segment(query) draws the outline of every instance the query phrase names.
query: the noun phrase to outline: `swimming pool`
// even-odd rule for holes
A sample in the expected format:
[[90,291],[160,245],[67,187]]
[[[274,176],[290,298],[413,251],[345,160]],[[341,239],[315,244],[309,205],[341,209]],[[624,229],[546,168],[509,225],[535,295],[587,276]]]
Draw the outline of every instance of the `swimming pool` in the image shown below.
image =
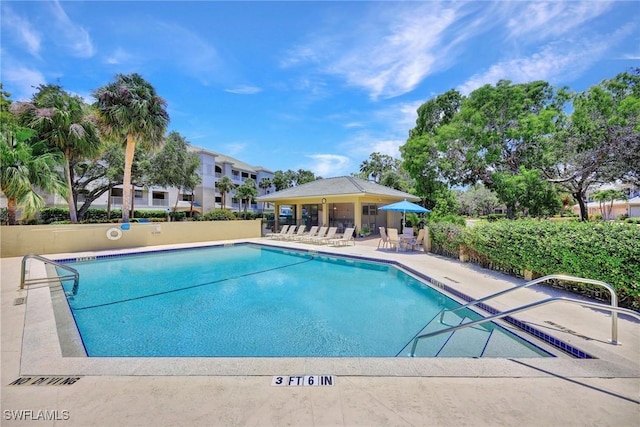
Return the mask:
[[[384,357],[406,356],[413,337],[435,327],[444,327],[435,321],[441,311],[459,306],[454,300],[393,265],[246,244],[113,257],[72,263],[80,275],[79,293],[68,301],[88,356],[109,357]],[[494,324],[486,324],[420,343],[417,356],[516,357],[541,357],[549,354]],[[474,311],[466,310],[459,318],[446,317],[446,323],[480,318]]]

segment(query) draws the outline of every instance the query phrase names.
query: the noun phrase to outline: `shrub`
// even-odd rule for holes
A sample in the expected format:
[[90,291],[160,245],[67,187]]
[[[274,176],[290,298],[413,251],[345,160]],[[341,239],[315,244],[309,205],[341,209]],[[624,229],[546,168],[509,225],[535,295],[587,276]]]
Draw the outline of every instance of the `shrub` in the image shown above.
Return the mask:
[[70,215],[69,217],[69,212],[68,208],[45,208],[40,211],[39,216],[41,221],[45,224],[49,224],[54,222],[69,221]]
[[480,224],[465,230],[464,240],[467,245],[490,260],[511,269],[526,269],[542,275],[564,274],[604,281],[614,286],[621,301],[625,301],[624,305],[640,309],[640,227],[617,223],[558,222],[522,220],[520,221],[502,221]]
[[237,219],[234,213],[228,210],[224,209],[216,209],[209,212],[202,216],[202,220],[209,221],[222,221],[235,220]]
[[506,215],[504,214],[488,214],[483,218],[490,222],[494,222],[499,220],[502,219],[506,219]]
[[239,212],[236,214],[235,214],[237,219],[248,220],[252,220],[258,217],[258,216],[256,213],[249,211],[245,212]]
[[449,222],[437,222],[429,225],[429,231],[432,243],[433,246],[439,247],[452,254],[457,254],[461,246],[465,244],[464,230],[465,230],[463,226]]

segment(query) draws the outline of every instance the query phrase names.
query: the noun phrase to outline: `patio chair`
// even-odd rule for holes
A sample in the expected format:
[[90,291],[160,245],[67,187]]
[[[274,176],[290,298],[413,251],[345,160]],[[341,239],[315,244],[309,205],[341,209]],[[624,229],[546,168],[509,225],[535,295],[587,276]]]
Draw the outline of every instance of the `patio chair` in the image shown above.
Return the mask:
[[291,225],[288,230],[284,233],[277,234],[274,239],[281,240],[286,240],[290,238],[295,232],[297,228],[297,226],[293,225]]
[[316,236],[318,230],[318,226],[312,226],[309,232],[308,232],[301,234],[299,233],[295,236],[293,240],[298,241],[302,241],[310,237],[312,237]]
[[408,242],[408,243],[412,250],[416,250],[416,247],[422,246],[424,243],[425,234],[425,230],[424,229],[420,229],[416,238]]
[[307,243],[313,243],[313,240],[317,238],[325,236],[326,233],[328,229],[329,228],[325,226],[321,226],[318,231],[314,234],[309,233],[309,235],[300,237],[300,241]]
[[379,229],[381,237],[380,241],[378,243],[378,250],[380,247],[381,242],[384,249],[388,244],[388,237],[385,230],[385,227],[379,227]]
[[286,236],[285,239],[286,240],[296,240],[297,237],[300,237],[305,234],[304,233],[306,228],[306,225],[300,225],[295,233],[292,233]]
[[342,237],[338,238],[329,239],[328,244],[330,246],[347,246],[351,241],[355,247],[355,240],[353,234],[355,229],[354,227],[350,227],[345,229]]
[[275,240],[276,236],[281,236],[287,233],[288,230],[290,226],[288,225],[283,225],[279,232],[277,233],[269,233],[264,236]]
[[394,228],[388,228],[387,231],[388,240],[388,244],[390,248],[395,248],[397,253],[399,249],[400,245],[400,241],[398,233],[398,230]]
[[337,227],[329,227],[329,228],[326,235],[322,237],[317,237],[312,240],[313,243],[320,244],[324,244],[328,242],[329,240],[334,238],[337,231]]

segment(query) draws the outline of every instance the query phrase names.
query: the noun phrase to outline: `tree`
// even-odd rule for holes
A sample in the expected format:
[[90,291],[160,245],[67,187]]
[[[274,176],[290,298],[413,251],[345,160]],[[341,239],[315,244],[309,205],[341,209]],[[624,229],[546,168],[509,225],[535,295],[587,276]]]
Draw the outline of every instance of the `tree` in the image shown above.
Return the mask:
[[436,135],[439,128],[450,123],[460,108],[463,98],[461,94],[455,90],[451,90],[422,104],[417,110],[418,114],[415,127],[410,130],[408,140],[400,149],[403,162],[402,167],[414,181],[416,194],[423,199],[426,207],[431,209],[435,207],[438,194],[447,191],[447,186],[443,175],[440,170],[441,166],[438,159],[439,155]]
[[[262,189],[264,194],[267,194],[266,191],[273,186],[271,179],[267,178],[262,178],[259,183],[258,185],[260,189]],[[263,212],[265,207],[266,202],[263,202]]]
[[70,221],[75,224],[78,220],[76,210],[77,195],[73,192],[73,166],[75,162],[85,159],[95,159],[102,148],[102,142],[98,136],[94,114],[79,96],[72,96],[57,85],[40,85],[32,98],[31,107],[27,109],[22,119],[28,127],[36,130],[38,139],[44,141],[47,145],[60,151],[64,158],[64,172],[67,189],[67,202],[69,209]]
[[640,72],[637,68],[633,73],[621,73],[614,78],[600,83],[581,93],[572,94],[573,108],[572,114],[555,135],[553,158],[558,160],[543,170],[550,181],[558,184],[570,192],[579,204],[581,219],[586,221],[588,217],[586,202],[586,195],[590,187],[596,184],[622,180],[628,182],[636,182],[640,173]]
[[508,172],[500,172],[493,174],[493,186],[498,197],[507,207],[508,217],[513,218],[518,211],[524,216],[542,217],[553,214],[561,210],[561,201],[553,185],[541,177],[542,172],[536,169],[530,170],[521,165],[519,174],[512,174]]
[[[74,193],[74,199],[77,200],[77,196],[82,193],[84,197],[84,202],[77,211],[78,222],[84,220],[86,214],[92,203],[105,193],[110,195],[110,191],[116,186],[122,184],[124,161],[124,150],[121,144],[111,142],[105,144],[101,155],[96,161],[88,160],[75,162],[73,166],[73,176],[72,189]],[[110,217],[111,205],[111,198],[110,196],[107,203],[108,217]]]
[[290,170],[284,171],[279,170],[274,173],[273,184],[277,191],[314,181],[322,177],[316,177],[312,171],[300,169],[297,171]]
[[366,180],[373,179],[371,180],[379,184],[385,172],[399,170],[401,166],[401,161],[390,156],[377,152],[370,154],[369,159],[362,162],[360,166],[360,177]]
[[44,201],[38,193],[38,189],[51,193],[65,195],[65,186],[56,169],[61,162],[59,155],[47,151],[42,143],[30,144],[29,139],[36,133],[32,130],[19,126],[16,115],[10,111],[11,102],[8,93],[3,90],[0,84],[0,112],[1,116],[0,127],[0,189],[7,199],[8,225],[16,225],[16,214],[19,207],[23,209],[25,217],[31,216],[44,206]]
[[244,211],[246,214],[248,205],[258,196],[258,194],[255,181],[251,178],[247,178],[241,186],[236,189],[236,195],[240,200],[245,202]]
[[493,213],[495,209],[501,205],[494,191],[487,189],[483,184],[477,184],[464,191],[456,191],[457,199],[460,206],[460,212],[464,215],[474,216],[487,215]]
[[[602,220],[612,219],[613,204],[615,200],[627,200],[627,197],[625,193],[619,190],[613,189],[603,190],[597,191],[592,194],[592,198],[600,203],[600,210],[602,214]],[[609,202],[609,206],[605,206],[607,202]]]
[[223,176],[220,180],[216,182],[215,186],[221,194],[221,209],[226,209],[226,194],[234,190],[236,186],[228,176]]
[[[157,185],[165,187],[175,187],[180,190],[191,191],[191,213],[193,210],[193,191],[197,185],[201,182],[201,178],[197,171],[200,166],[200,159],[198,154],[187,150],[190,145],[188,141],[176,131],[172,131],[168,135],[165,141],[164,147],[155,156],[151,161],[151,166],[152,174],[150,181],[152,185]],[[179,193],[173,210],[176,211],[179,198]]]
[[97,100],[95,105],[103,132],[115,141],[119,141],[125,144],[125,160],[123,184],[123,200],[122,219],[124,223],[129,222],[129,212],[131,205],[131,171],[136,145],[141,143],[146,149],[154,150],[163,143],[163,136],[169,121],[169,117],[166,108],[166,101],[157,95],[155,88],[138,74],[134,73],[129,75],[117,74],[114,81],[96,90],[93,94]]

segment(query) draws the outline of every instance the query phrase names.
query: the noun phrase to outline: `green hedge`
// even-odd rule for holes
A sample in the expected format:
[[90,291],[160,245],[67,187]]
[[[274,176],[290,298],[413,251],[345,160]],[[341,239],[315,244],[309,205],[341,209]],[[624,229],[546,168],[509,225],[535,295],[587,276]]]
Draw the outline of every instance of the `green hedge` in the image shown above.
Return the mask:
[[[114,209],[111,211],[110,220],[107,219],[107,209],[88,208],[82,223],[103,223],[116,221],[122,217],[122,213],[121,209]],[[69,223],[69,212],[68,208],[45,208],[40,211],[40,222],[47,224],[54,223]],[[134,210],[134,218],[152,218],[165,219],[167,214],[165,210]]]
[[233,220],[237,219],[236,215],[232,212],[228,210],[224,209],[215,209],[202,216],[202,220],[209,221],[216,221]]
[[640,308],[640,226],[616,223],[560,222],[524,220],[516,221],[502,221],[480,224],[463,230],[464,244],[474,251],[505,268],[530,270],[539,275],[564,274],[604,281],[612,285],[625,305],[636,309]]

